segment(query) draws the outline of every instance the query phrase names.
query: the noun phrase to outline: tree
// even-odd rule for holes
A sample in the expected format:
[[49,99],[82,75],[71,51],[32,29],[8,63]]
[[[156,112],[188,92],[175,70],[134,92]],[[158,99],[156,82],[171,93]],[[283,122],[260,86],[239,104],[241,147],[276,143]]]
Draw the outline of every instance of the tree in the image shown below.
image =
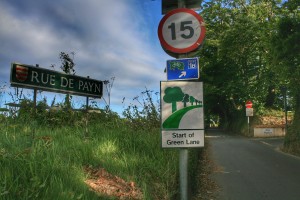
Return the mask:
[[[283,80],[287,85],[288,89],[293,97],[294,101],[294,110],[295,108],[293,124],[291,128],[288,132],[286,143],[288,145],[296,144],[300,144],[300,86],[299,88],[300,82],[300,9],[295,5],[299,5],[299,1],[295,0],[290,0],[283,5],[284,9],[282,16],[278,22],[278,29],[273,36],[272,40],[273,50],[274,65],[277,71],[281,75]],[[289,141],[293,141],[292,143]]]
[[191,104],[192,106],[196,100],[193,96],[190,96],[189,101]]
[[61,52],[59,56],[60,60],[61,60],[62,64],[60,68],[67,74],[71,74],[75,75],[76,74],[75,69],[74,70],[75,65],[74,61],[73,61],[75,53],[73,52],[70,53],[73,55],[73,58],[70,57],[69,54],[65,53],[66,52]]
[[189,95],[188,94],[184,94],[184,96],[182,102],[184,103],[184,107],[188,106],[187,105],[187,102],[189,102]]
[[164,102],[169,103],[173,104],[172,105],[172,113],[176,111],[177,109],[177,102],[179,102],[183,101],[184,93],[183,93],[181,88],[179,87],[169,87],[165,89],[165,94],[163,98]]
[[[74,61],[73,61],[75,53],[74,52],[70,53],[73,55],[73,58],[70,57],[69,54],[65,53],[66,52],[61,52],[59,55],[59,57],[62,63],[61,67],[60,67],[66,74],[70,74],[74,75],[76,74],[75,69],[74,70],[75,65]],[[72,97],[70,94],[67,94],[65,98],[65,104],[66,108],[70,109],[71,107],[71,103],[70,101]]]
[[205,21],[207,28],[205,43],[199,53],[200,61],[202,67],[202,79],[206,84],[204,85],[205,105],[206,113],[212,113],[220,116],[221,123],[234,122],[238,113],[243,113],[244,104],[247,99],[252,99],[255,103],[257,111],[264,106],[268,100],[268,105],[273,106],[278,96],[272,94],[278,83],[278,73],[272,72],[271,53],[272,46],[269,45],[270,35],[274,29],[277,15],[279,14],[277,0],[265,1],[248,1],[226,0],[211,0],[203,3],[203,10],[201,14]]
[[198,105],[202,106],[202,101],[198,100],[196,100],[196,105]]

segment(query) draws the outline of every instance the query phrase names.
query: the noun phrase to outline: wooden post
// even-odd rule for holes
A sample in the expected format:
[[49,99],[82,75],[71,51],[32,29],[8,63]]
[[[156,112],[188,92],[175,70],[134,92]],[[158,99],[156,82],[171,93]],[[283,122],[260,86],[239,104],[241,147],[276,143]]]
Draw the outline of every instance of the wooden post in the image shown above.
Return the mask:
[[284,103],[285,117],[285,134],[287,135],[288,124],[287,115],[287,88],[285,87],[283,87]]

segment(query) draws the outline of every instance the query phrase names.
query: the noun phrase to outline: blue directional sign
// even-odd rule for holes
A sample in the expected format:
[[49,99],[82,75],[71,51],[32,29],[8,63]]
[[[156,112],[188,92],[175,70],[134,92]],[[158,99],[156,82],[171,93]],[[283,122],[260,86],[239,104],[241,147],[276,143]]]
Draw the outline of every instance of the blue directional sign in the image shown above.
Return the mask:
[[199,63],[198,58],[183,58],[185,59],[167,60],[167,66],[166,70],[167,74],[167,80],[182,80],[195,79],[199,79]]

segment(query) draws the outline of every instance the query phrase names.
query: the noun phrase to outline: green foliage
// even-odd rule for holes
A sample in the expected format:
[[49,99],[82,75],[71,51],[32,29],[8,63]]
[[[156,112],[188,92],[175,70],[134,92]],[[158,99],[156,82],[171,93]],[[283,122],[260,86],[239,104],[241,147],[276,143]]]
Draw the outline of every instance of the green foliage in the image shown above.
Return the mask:
[[186,103],[190,101],[190,96],[188,94],[184,94],[184,96],[182,102],[184,102],[184,107],[186,107]]
[[110,173],[129,181],[137,182],[137,187],[141,188],[145,199],[172,199],[177,192],[177,180],[178,162],[177,151],[171,150],[165,151],[160,148],[160,137],[159,128],[144,124],[148,129],[142,126],[133,130],[131,125],[137,121],[128,123],[129,119],[121,119],[113,112],[89,113],[89,122],[88,126],[89,138],[84,138],[82,133],[85,132],[85,126],[79,126],[81,119],[76,117],[73,124],[68,126],[64,122],[68,121],[72,114],[62,111],[57,111],[60,115],[64,115],[60,126],[45,126],[48,122],[36,121],[35,113],[44,119],[42,114],[49,115],[48,110],[43,113],[38,110],[34,113],[28,113],[31,102],[24,100],[23,104],[28,106],[21,109],[18,117],[13,119],[5,118],[6,123],[0,123],[0,163],[1,167],[0,182],[0,199],[12,200],[17,199],[84,199],[88,200],[95,199],[108,199],[109,197],[100,197],[92,192],[84,182],[88,176],[84,171],[85,166],[105,168]]
[[18,112],[17,118],[24,123],[37,123],[40,125],[42,125],[50,127],[58,127],[68,125],[82,125],[82,121],[85,115],[81,112],[75,112],[69,109],[56,108],[56,107],[49,108],[47,104],[46,99],[44,99],[41,101],[37,102],[36,108],[34,108],[34,102],[28,99],[25,99],[21,101],[21,106]]
[[[154,128],[158,128],[160,125],[160,117],[159,102],[154,102],[153,97],[153,91],[149,90],[148,91],[147,87],[145,91],[140,94],[142,94],[141,98],[137,95],[133,100],[135,101],[129,105],[123,112],[123,116],[124,116],[126,121],[130,124],[134,131],[135,130],[141,129],[150,130]],[[156,97],[159,93],[155,93]],[[125,99],[126,98],[123,98],[123,104]]]
[[259,110],[265,107],[269,107],[279,109],[283,106],[280,93],[280,87],[282,82],[280,72],[274,70],[273,58],[272,53],[274,47],[271,43],[272,34],[276,32],[276,24],[282,13],[280,2],[276,1],[241,1],[213,0],[215,1],[204,2],[201,14],[205,20],[207,28],[206,40],[202,48],[199,53],[200,61],[200,66],[203,66],[201,79],[205,82],[204,87],[205,113],[208,115],[216,115],[220,116],[221,125],[227,124],[237,119],[235,114],[244,110],[245,101],[251,99],[254,103],[254,109]]
[[300,135],[299,126],[298,126],[295,125],[288,128],[288,134],[286,138],[285,136],[284,147],[284,151],[295,155],[300,156]]
[[166,88],[164,92],[165,92],[165,94],[163,98],[163,100],[167,103],[172,103],[172,113],[176,111],[177,109],[177,102],[181,102],[183,99],[185,94],[182,91],[180,87],[170,87]]
[[196,100],[194,100],[196,99],[192,96],[189,97],[190,100],[189,100],[191,104],[192,106]]
[[300,92],[299,87],[295,86],[300,84],[300,54],[299,56],[300,49],[300,44],[299,46],[300,40],[300,11],[296,9],[295,11],[289,12],[281,18],[278,22],[277,27],[278,25],[278,30],[273,36],[272,40],[272,44],[274,47],[272,52],[274,57],[274,63],[278,71],[282,77],[285,82],[289,84],[288,88],[294,92],[294,95]]
[[[75,69],[73,68],[75,67],[74,58],[75,53],[74,52],[70,53],[74,56],[73,57],[72,59],[69,54],[64,52],[61,52],[59,55],[59,57],[61,61],[62,64],[60,68],[67,74],[71,74],[75,75],[76,73]],[[70,94],[66,94],[65,98],[64,107],[68,108],[66,109],[71,109],[71,102],[72,96]]]
[[300,144],[299,140],[300,134],[298,130],[300,129],[300,91],[299,87],[300,81],[300,20],[299,0],[291,0],[284,3],[282,10],[282,15],[279,19],[277,24],[277,30],[272,36],[272,41],[271,43],[274,47],[272,53],[274,60],[274,64],[276,67],[276,71],[280,74],[282,81],[287,88],[290,92],[290,94],[293,98],[294,108],[295,113],[293,122],[292,126],[288,130],[286,138],[285,147],[288,151],[295,152],[299,155]]
[[[75,64],[73,60],[74,58],[71,58],[68,53],[62,52],[59,54],[59,57],[62,63],[61,69],[67,74],[73,74],[74,76],[75,72],[75,68],[74,70]],[[75,53],[73,51],[72,53],[73,57],[74,57]]]

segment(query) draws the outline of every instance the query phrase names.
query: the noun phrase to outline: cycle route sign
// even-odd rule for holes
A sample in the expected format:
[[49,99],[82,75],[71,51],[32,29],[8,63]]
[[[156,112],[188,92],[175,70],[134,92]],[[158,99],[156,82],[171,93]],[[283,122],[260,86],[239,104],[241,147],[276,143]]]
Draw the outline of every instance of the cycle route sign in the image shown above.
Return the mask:
[[167,60],[166,72],[167,74],[167,80],[188,80],[199,79],[200,76],[199,71],[199,63],[198,58],[183,58],[185,59]]

